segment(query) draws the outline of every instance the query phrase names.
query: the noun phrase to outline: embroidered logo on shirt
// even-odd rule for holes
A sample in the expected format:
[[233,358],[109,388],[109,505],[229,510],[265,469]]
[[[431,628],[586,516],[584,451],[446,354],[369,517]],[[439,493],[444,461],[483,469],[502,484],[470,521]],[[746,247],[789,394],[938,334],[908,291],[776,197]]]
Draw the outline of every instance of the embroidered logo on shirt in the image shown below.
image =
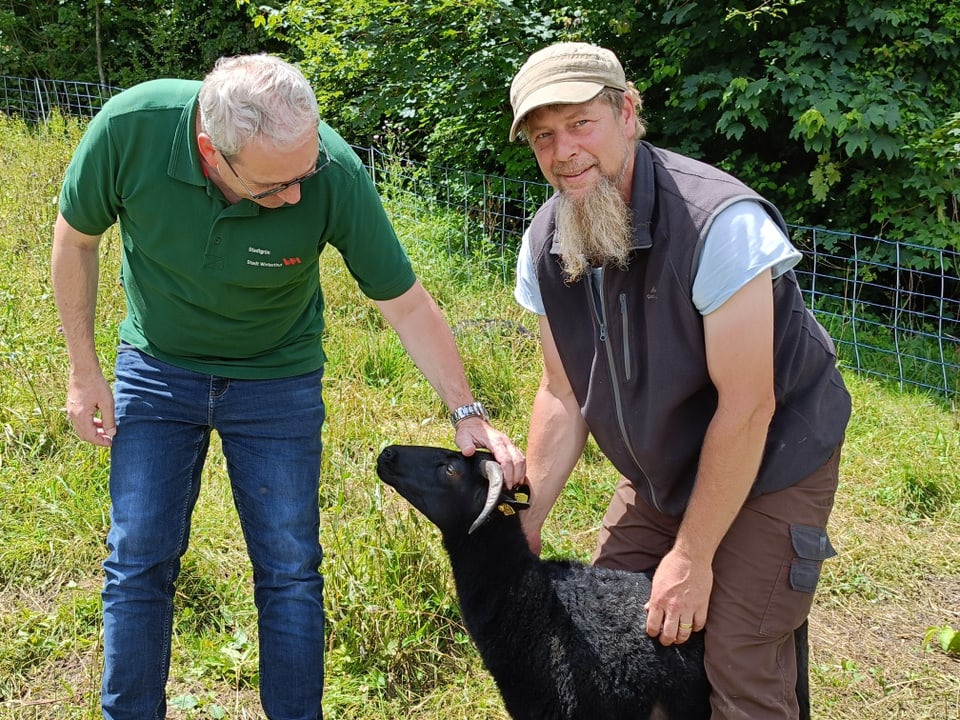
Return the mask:
[[294,257],[282,258],[282,262],[278,262],[266,259],[265,258],[271,255],[272,251],[268,249],[249,246],[247,251],[257,259],[248,258],[246,264],[249,266],[265,268],[275,268],[288,267],[294,265],[302,264],[301,257]]

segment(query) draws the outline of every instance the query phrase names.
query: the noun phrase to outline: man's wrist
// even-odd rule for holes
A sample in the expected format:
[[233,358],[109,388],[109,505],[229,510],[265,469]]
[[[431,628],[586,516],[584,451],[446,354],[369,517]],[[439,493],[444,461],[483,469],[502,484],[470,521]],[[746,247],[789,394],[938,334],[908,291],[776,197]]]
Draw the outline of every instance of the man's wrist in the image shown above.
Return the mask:
[[457,408],[450,413],[449,417],[451,424],[455,427],[463,420],[472,417],[479,417],[486,421],[489,421],[489,416],[483,405],[476,401]]

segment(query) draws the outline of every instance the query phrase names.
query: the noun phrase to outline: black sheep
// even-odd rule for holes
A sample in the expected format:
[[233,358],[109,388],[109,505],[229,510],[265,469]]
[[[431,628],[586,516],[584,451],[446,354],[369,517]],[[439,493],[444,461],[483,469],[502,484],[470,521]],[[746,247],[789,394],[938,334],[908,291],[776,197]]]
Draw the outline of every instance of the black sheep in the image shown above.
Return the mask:
[[[510,715],[516,720],[705,720],[710,716],[708,683],[703,667],[703,633],[695,633],[684,645],[665,647],[645,633],[645,606],[652,586],[647,576],[559,560],[543,561],[530,552],[515,511],[524,509],[526,488],[505,491],[500,467],[484,451],[469,457],[443,448],[394,445],[381,451],[376,472],[440,529],[451,562],[463,620],[499,690]],[[807,624],[795,632],[798,666],[797,692],[801,720],[809,720]]]
[[642,720],[650,717],[692,720],[709,719],[709,687],[703,667],[703,636],[698,632],[684,645],[665,647],[646,634],[644,605],[650,596],[650,580],[644,575],[611,570],[568,561],[542,561],[529,550],[514,509],[524,504],[511,492],[503,490],[499,468],[485,452],[468,458],[459,453],[439,448],[390,446],[379,455],[377,473],[439,528],[452,565],[463,620],[497,685],[510,716],[518,720]]

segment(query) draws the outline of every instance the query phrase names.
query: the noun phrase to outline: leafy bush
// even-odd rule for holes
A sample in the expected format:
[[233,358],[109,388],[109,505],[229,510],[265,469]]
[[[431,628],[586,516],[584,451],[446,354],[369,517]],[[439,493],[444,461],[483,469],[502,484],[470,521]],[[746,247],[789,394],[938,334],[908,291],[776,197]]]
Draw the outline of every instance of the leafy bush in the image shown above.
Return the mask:
[[292,0],[273,9],[248,3],[258,25],[265,27],[268,37],[286,40],[303,58],[302,67],[317,89],[323,114],[350,140],[362,145],[391,142],[394,150],[408,156],[465,167],[505,170],[509,175],[534,168],[527,149],[506,142],[510,122],[508,92],[511,77],[526,54],[560,36],[549,10],[533,9],[534,4],[506,0],[429,0],[417,3],[401,3],[390,0]]
[[28,2],[9,2],[0,11],[0,74],[61,80],[99,82],[124,87],[158,76],[203,77],[219,56],[281,49],[281,45],[263,37],[250,24],[245,10],[232,1],[211,3],[204,0],[139,0],[120,2],[105,0],[66,2],[62,0],[32,0]]
[[[655,65],[654,83],[669,78],[678,80],[677,89],[668,95],[666,104],[684,114],[669,113],[671,121],[682,122],[687,148],[742,175],[741,168],[747,166],[749,183],[757,170],[771,185],[767,190],[795,222],[854,230],[898,240],[907,239],[934,247],[956,246],[960,160],[957,86],[960,81],[960,8],[950,1],[923,0],[907,3],[834,0],[816,3],[782,0],[754,13],[730,10],[724,5],[688,4],[665,13],[662,21],[671,28],[658,44],[664,55]],[[719,133],[718,143],[703,142],[714,133]]]

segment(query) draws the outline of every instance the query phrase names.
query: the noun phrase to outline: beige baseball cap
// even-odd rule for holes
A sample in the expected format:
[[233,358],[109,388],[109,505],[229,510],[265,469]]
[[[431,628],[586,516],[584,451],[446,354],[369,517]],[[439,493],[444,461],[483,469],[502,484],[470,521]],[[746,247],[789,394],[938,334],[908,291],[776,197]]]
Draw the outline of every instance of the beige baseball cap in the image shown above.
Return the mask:
[[578,42],[563,42],[546,47],[531,55],[517,73],[511,83],[510,98],[514,116],[509,135],[510,142],[516,138],[519,125],[527,114],[539,107],[555,104],[576,104],[590,101],[606,86],[626,91],[627,87],[624,70],[613,52],[594,45]]

